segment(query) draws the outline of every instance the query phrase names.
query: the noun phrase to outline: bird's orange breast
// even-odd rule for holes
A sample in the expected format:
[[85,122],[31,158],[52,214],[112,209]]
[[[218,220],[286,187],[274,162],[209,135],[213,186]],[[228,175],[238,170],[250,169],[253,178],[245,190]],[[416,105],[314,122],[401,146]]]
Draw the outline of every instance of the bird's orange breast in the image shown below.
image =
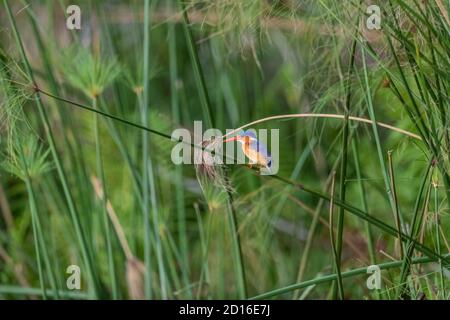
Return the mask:
[[256,150],[251,148],[250,148],[249,144],[245,143],[243,146],[243,151],[246,156],[254,163],[258,165],[264,166],[268,166],[269,159],[268,159],[263,155]]

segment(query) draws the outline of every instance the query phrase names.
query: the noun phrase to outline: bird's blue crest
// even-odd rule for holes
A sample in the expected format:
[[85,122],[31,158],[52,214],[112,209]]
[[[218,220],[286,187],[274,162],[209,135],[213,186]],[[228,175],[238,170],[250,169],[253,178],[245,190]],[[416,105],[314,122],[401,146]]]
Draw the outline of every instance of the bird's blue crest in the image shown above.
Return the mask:
[[248,130],[246,131],[241,133],[240,135],[245,137],[245,136],[249,137],[257,139],[256,138],[256,136],[254,132],[250,130]]

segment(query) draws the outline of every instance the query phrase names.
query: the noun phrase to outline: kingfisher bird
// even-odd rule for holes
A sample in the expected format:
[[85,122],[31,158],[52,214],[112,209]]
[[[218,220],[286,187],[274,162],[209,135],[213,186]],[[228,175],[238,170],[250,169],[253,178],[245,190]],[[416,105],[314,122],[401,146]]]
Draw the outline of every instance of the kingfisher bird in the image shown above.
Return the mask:
[[[263,143],[259,141],[253,131],[248,130],[240,134],[231,138],[224,140],[224,142],[237,141],[241,143],[242,150],[246,157],[250,159],[257,167],[262,168],[262,167],[268,169],[270,172],[271,164],[271,156],[266,147]],[[252,166],[252,164],[249,165]]]

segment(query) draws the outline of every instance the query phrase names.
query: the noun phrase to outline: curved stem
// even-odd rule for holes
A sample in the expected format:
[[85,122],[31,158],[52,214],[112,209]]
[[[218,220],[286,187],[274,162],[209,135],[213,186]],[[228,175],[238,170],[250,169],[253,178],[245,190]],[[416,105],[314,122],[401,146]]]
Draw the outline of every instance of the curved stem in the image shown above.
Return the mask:
[[[251,126],[257,124],[274,120],[280,119],[301,118],[324,118],[345,119],[344,115],[335,114],[313,113],[303,113],[297,114],[276,115],[253,121],[233,130],[226,134],[221,137],[224,138],[233,134],[243,129]],[[394,126],[377,121],[376,125],[402,134],[418,140],[422,140],[422,138],[418,135],[403,129],[398,128]],[[365,118],[354,116],[349,116],[348,119],[349,120],[371,124],[373,123],[372,120]]]
[[[302,118],[322,118],[345,119],[344,115],[335,114],[313,113],[302,113],[300,114],[293,114],[277,115],[264,118],[253,121],[235,129],[222,136],[222,139],[250,126],[261,123],[279,119]],[[79,103],[60,97],[36,87],[35,90],[47,96],[73,105],[82,108],[98,113],[102,115],[127,124],[153,133],[171,139],[171,135],[164,134],[157,131],[123,119],[99,110],[95,110]],[[418,140],[423,140],[420,136],[409,131],[384,123],[376,121],[376,125],[402,134]],[[370,119],[354,116],[349,116],[348,120],[371,124],[374,122]]]

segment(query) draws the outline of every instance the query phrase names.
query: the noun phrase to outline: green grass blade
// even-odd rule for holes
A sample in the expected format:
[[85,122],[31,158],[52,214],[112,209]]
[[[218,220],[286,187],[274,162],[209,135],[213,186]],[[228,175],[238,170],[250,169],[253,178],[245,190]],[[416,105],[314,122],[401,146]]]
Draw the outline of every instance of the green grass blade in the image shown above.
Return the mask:
[[[142,165],[143,169],[142,176],[142,190],[145,239],[146,287],[146,297],[151,298],[151,276],[150,240],[150,219],[152,219],[154,237],[156,242],[155,246],[160,283],[161,297],[167,299],[167,294],[165,268],[162,253],[158,207],[156,201],[156,194],[154,178],[154,170],[150,153],[150,140],[147,132],[143,130],[142,139],[143,146],[142,151]],[[150,48],[150,15],[151,13],[150,0],[146,0],[144,8],[144,20],[143,69],[143,88],[141,106],[141,121],[144,126],[148,126],[149,94]],[[151,216],[149,204],[151,204]]]
[[208,128],[213,128],[214,123],[213,114],[204,76],[203,70],[200,61],[198,54],[196,45],[190,28],[190,24],[189,19],[185,5],[183,0],[179,0],[180,5],[182,10],[183,18],[183,27],[185,31],[185,35],[187,44],[189,49],[189,52],[194,71],[194,73],[202,108],[205,119],[205,123]]
[[[266,299],[287,293],[296,290],[304,288],[311,286],[338,280],[337,279],[337,274],[331,274],[325,276],[284,287],[267,292],[251,297],[250,300],[257,300]],[[353,277],[359,275],[367,274],[367,267],[363,267],[356,269],[347,271],[342,273],[342,278],[348,278]],[[378,264],[381,270],[386,270],[400,267],[402,265],[402,261],[396,261],[392,262],[387,262]],[[410,262],[413,264],[420,264],[429,263],[437,260],[427,257],[423,257],[421,258],[414,259]],[[448,254],[444,257],[450,258],[450,254]]]
[[[93,267],[92,260],[87,248],[87,243],[80,224],[78,215],[67,183],[67,179],[58,154],[56,148],[55,141],[46,112],[40,98],[39,94],[35,94],[35,102],[38,108],[41,120],[45,126],[46,134],[50,147],[51,152],[63,187],[69,209],[76,231],[85,264],[87,268],[87,273],[89,277],[95,297],[99,294],[99,284]],[[33,72],[26,56],[21,37],[19,33],[13,16],[9,4],[7,0],[3,1],[7,13],[21,56],[26,68],[26,71],[32,82],[35,83]]]

